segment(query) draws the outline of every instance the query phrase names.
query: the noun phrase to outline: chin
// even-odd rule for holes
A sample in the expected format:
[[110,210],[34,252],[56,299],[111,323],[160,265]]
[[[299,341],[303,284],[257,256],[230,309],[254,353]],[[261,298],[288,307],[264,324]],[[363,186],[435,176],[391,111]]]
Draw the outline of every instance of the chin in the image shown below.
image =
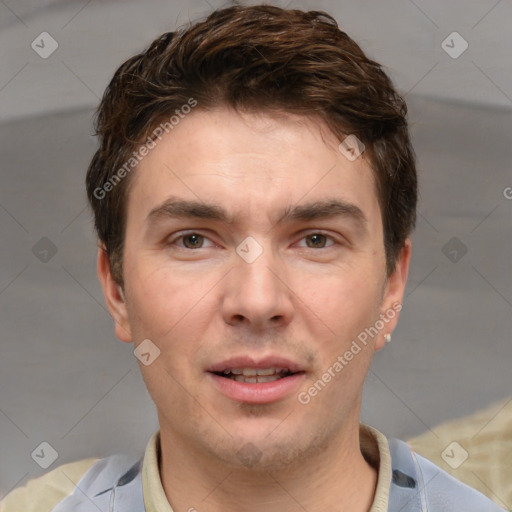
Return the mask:
[[249,470],[253,472],[265,472],[280,471],[304,464],[304,457],[322,450],[318,442],[298,437],[297,432],[277,432],[275,425],[274,432],[270,429],[260,429],[251,436],[251,432],[244,431],[244,436],[239,429],[236,438],[231,438],[224,443],[220,443],[210,447],[211,453],[224,464],[238,470]]

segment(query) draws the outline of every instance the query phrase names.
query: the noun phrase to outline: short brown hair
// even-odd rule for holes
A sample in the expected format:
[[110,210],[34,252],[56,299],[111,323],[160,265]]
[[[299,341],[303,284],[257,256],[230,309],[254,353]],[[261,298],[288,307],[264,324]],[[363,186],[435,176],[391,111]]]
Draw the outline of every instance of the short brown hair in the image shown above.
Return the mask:
[[106,90],[97,112],[95,126],[100,145],[89,166],[86,179],[88,198],[93,209],[97,234],[109,257],[111,272],[117,282],[123,286],[122,264],[129,176],[119,171],[133,155],[161,122],[194,99],[198,109],[229,107],[242,111],[278,111],[319,117],[340,140],[352,133],[365,144],[365,153],[373,170],[382,217],[388,276],[393,271],[400,251],[414,226],[416,217],[417,183],[414,152],[411,146],[406,118],[407,106],[380,65],[367,57],[356,43],[339,28],[334,18],[321,11],[288,10],[268,5],[254,6],[234,6],[215,11],[204,20],[159,37],[144,52],[129,59],[119,67]]

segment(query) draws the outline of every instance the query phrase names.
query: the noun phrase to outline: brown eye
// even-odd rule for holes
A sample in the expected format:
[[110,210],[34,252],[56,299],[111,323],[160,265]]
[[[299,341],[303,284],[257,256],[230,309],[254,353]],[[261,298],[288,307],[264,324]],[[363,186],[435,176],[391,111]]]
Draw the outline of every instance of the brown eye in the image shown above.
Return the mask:
[[203,236],[199,234],[190,234],[182,237],[183,241],[183,244],[186,248],[193,249],[201,248],[203,244],[204,240]]
[[322,248],[326,247],[327,238],[329,238],[327,236],[319,233],[314,233],[316,234],[309,235],[305,237],[307,246],[311,248]]

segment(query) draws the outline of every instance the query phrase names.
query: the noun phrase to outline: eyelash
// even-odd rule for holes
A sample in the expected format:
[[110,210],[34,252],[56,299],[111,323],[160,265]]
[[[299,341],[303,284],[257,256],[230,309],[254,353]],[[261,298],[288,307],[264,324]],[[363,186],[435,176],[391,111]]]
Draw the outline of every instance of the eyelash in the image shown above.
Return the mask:
[[[300,241],[305,239],[314,235],[320,235],[326,237],[327,240],[332,242],[331,244],[324,247],[316,248],[319,249],[327,249],[337,243],[339,243],[333,236],[326,233],[322,231],[314,231],[303,235],[300,239]],[[198,235],[209,241],[213,244],[215,243],[208,237],[199,232],[195,231],[192,231],[178,236],[168,241],[165,245],[174,245],[177,241],[182,240],[188,236],[194,235]],[[200,247],[197,249],[191,249],[183,246],[179,246],[180,249],[183,249],[188,251],[192,251],[200,249],[205,249],[205,247]],[[300,246],[307,249],[315,249],[315,248],[304,246]]]

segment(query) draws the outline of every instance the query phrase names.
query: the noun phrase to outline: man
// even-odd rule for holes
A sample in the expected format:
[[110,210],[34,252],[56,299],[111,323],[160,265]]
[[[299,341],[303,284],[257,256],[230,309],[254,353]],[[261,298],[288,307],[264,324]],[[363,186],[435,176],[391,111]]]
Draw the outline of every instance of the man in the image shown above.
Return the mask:
[[256,6],[227,8],[182,31],[165,34],[144,51],[119,67],[98,109],[97,130],[101,142],[87,173],[87,190],[99,239],[98,273],[118,338],[133,344],[147,388],[157,408],[160,428],[149,442],[143,458],[134,460],[121,455],[62,468],[75,476],[76,487],[62,492],[55,483],[14,492],[4,510],[44,510],[57,512],[90,510],[127,511],[319,511],[491,511],[502,510],[482,495],[460,483],[398,441],[360,423],[362,386],[374,352],[389,340],[400,313],[411,253],[409,236],[414,226],[417,191],[416,170],[406,122],[406,106],[383,71],[324,13]]

